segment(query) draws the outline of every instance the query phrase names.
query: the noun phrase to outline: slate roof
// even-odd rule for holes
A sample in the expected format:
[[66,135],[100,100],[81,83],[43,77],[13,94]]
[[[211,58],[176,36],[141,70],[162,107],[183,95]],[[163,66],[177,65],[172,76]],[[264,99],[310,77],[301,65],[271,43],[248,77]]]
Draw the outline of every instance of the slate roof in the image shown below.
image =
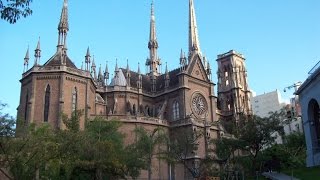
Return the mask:
[[[169,76],[170,80],[169,84],[169,88],[177,86],[179,82],[178,76],[177,76],[180,72],[180,68],[178,68],[174,70],[169,72]],[[142,87],[143,91],[150,92],[151,92],[151,79],[149,75],[141,74],[142,78]],[[162,74],[156,78],[156,91],[160,91],[164,89],[165,85],[165,78],[166,74]],[[137,82],[139,78],[139,74],[137,72],[131,71],[130,72],[130,76],[131,74],[130,81],[130,86],[134,88],[137,88]],[[121,68],[126,78],[127,70],[123,68]]]
[[119,69],[118,75],[116,78],[116,76],[112,78],[110,85],[111,86],[116,86],[114,85],[121,86],[126,86],[127,84],[126,79],[123,73],[122,69]]
[[[50,58],[44,65],[45,66],[60,66],[61,64],[61,57],[60,53],[57,52],[57,53]],[[66,58],[66,66],[72,68],[77,69],[77,67],[75,65],[67,55]]]

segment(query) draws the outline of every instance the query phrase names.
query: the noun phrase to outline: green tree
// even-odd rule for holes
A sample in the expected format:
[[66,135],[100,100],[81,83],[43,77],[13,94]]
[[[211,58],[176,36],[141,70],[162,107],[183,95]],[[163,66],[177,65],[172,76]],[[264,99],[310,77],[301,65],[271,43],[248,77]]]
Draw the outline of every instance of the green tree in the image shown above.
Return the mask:
[[299,132],[295,132],[288,135],[284,136],[283,137],[283,144],[278,144],[274,145],[267,149],[263,152],[266,159],[270,161],[274,158],[278,159],[281,164],[281,168],[284,169],[288,169],[304,167],[305,166],[306,150],[305,139],[304,134],[303,134]]
[[[85,129],[80,131],[78,126],[81,113],[78,112],[73,114],[70,118],[64,115],[63,122],[65,122],[67,129],[60,131],[60,136],[58,139],[58,144],[60,144],[60,151],[59,163],[60,168],[55,168],[60,171],[56,174],[57,179],[103,179],[124,179],[130,175],[133,179],[139,176],[143,164],[137,155],[135,149],[125,146],[123,141],[124,135],[119,132],[118,129],[121,125],[117,120],[107,121],[99,117],[92,120],[87,120]],[[76,117],[75,114],[79,114]]]
[[32,0],[1,0],[0,3],[0,9],[1,19],[7,21],[12,24],[16,23],[21,17],[26,17],[32,14],[32,9],[31,11],[30,5],[32,2]]
[[36,129],[34,125],[30,125],[28,133],[23,136],[19,137],[11,137],[3,142],[4,139],[2,137],[0,144],[1,152],[1,167],[8,170],[9,173],[4,172],[9,179],[20,179],[22,176],[25,179],[35,179],[41,177],[41,171],[45,166],[46,162],[53,158],[54,152],[56,152],[57,148],[56,144],[52,140],[53,136],[53,132],[48,125],[38,126]]
[[14,118],[7,113],[3,114],[2,111],[7,105],[3,103],[2,104],[0,100],[0,137],[14,137],[15,133],[15,129],[14,128],[16,123],[15,122]]
[[10,143],[12,140],[15,134],[14,125],[15,127],[15,122],[13,118],[8,114],[7,113],[3,114],[3,110],[7,105],[3,103],[0,100],[0,169],[1,173],[5,175],[6,177],[10,179],[12,178],[10,174],[6,171],[3,169],[7,169],[9,164],[10,157],[8,152]]
[[[161,158],[162,156],[166,151],[166,147],[165,146],[168,138],[166,134],[162,128],[156,128],[152,131],[150,132],[143,128],[143,127],[139,127],[135,129],[136,137],[137,135],[137,140],[134,146],[136,150],[139,155],[138,156],[142,157],[144,161],[148,171],[148,179],[151,180],[152,178],[152,160],[154,157]],[[161,148],[165,148],[165,149],[161,149]]]
[[192,163],[189,157],[194,157],[198,149],[199,143],[198,144],[199,138],[203,136],[203,133],[200,131],[195,131],[194,132],[192,128],[184,128],[176,129],[172,135],[169,144],[169,150],[167,158],[169,162],[170,163],[174,165],[178,163],[181,163],[188,171],[195,178],[196,178],[200,177],[201,173],[202,166],[202,160],[200,159],[193,159],[197,161]]
[[253,173],[260,168],[262,162],[258,163],[261,152],[265,149],[273,145],[277,136],[274,134],[278,133],[281,136],[283,132],[282,120],[284,116],[284,111],[270,113],[270,116],[266,118],[262,118],[254,115],[250,116],[241,116],[237,121],[233,121],[229,127],[231,136],[227,137],[222,137],[221,139],[213,141],[215,145],[215,150],[216,155],[214,161],[218,162],[225,167],[242,168],[246,168]]

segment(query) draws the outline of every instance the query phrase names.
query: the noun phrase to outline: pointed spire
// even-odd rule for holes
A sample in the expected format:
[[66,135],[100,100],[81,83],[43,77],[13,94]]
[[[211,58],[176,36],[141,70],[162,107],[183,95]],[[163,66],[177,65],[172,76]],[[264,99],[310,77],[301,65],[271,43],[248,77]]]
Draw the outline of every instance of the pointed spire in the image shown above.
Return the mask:
[[100,64],[98,76],[98,81],[102,83],[103,83],[103,77],[102,73],[101,64]]
[[58,49],[67,49],[66,40],[68,30],[69,31],[68,14],[68,1],[66,0],[64,0],[63,7],[61,12],[60,21],[58,25],[58,31],[59,35],[58,40],[58,46],[57,44]]
[[168,88],[169,86],[170,78],[167,65],[167,61],[166,63],[166,67],[165,74],[165,88]]
[[29,46],[28,46],[24,60],[24,63],[25,65],[28,64],[29,58]]
[[106,65],[104,75],[104,77],[106,85],[108,84],[109,75],[108,66],[108,61],[106,61]]
[[92,69],[94,67],[95,68],[96,67],[95,63],[94,54],[93,56],[92,65]]
[[36,49],[40,50],[41,49],[40,46],[40,37],[39,37]]
[[140,64],[138,61],[138,76],[137,85],[138,89],[141,89],[142,87],[142,77],[140,69]]
[[128,59],[127,58],[127,63],[126,74],[127,82],[127,86],[131,86],[131,82],[130,79],[131,75],[130,70]]
[[185,67],[187,64],[187,58],[186,60],[185,54],[181,48],[180,57],[180,71],[184,71],[186,67]]
[[212,76],[211,67],[209,62],[208,60],[207,67],[207,74],[210,81],[212,81]]
[[39,65],[40,61],[41,54],[40,43],[40,37],[39,37],[36,49],[35,50],[35,55],[34,55],[35,57],[35,61],[34,65]]
[[203,56],[203,65],[205,70],[207,70],[207,60],[205,56]]
[[90,54],[90,50],[88,45],[86,56],[87,57],[91,57]]
[[109,73],[108,70],[108,61],[106,61],[105,73]]
[[156,34],[155,13],[154,15],[154,3],[152,0],[151,7],[151,11],[150,26],[150,30],[148,46],[149,50],[149,58],[147,58],[146,62],[146,66],[149,66],[150,74],[150,75],[152,74],[156,76],[160,75],[159,70],[159,65],[161,65],[161,63],[157,53],[158,45]]
[[154,7],[154,3],[152,0],[151,7],[151,15],[150,24],[150,28],[149,41],[157,42],[155,41],[157,41],[156,34],[155,20]]
[[193,0],[189,0],[189,55],[192,55],[192,53],[196,52],[200,54],[201,53],[200,49],[200,45],[198,35],[197,25],[195,12]]
[[100,63],[99,70],[99,75],[103,76],[102,75],[102,72],[101,65]]
[[85,57],[85,59],[86,69],[84,70],[89,71],[90,63],[91,63],[91,59],[89,47],[88,46],[87,51]]
[[92,66],[91,67],[94,79],[95,80],[97,80],[96,70],[95,59],[94,61],[94,56],[93,54]]
[[119,72],[118,63],[117,64],[118,60],[116,58],[116,61],[115,72]]
[[166,61],[166,67],[165,74],[165,78],[166,80],[170,79],[169,74],[167,63]]
[[29,46],[28,46],[24,60],[24,71],[22,72],[24,72],[28,69],[29,59]]
[[128,60],[127,58],[127,72],[131,71],[130,70]]

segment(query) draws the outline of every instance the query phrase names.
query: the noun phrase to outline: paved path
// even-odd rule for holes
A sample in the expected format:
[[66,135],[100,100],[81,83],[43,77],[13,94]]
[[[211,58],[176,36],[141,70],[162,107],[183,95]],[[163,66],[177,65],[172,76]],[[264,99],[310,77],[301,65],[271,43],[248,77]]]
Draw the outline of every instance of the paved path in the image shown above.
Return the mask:
[[298,179],[293,177],[292,179],[291,176],[289,176],[285,174],[277,172],[265,172],[261,174],[264,175],[262,176],[269,178],[273,180],[300,180]]

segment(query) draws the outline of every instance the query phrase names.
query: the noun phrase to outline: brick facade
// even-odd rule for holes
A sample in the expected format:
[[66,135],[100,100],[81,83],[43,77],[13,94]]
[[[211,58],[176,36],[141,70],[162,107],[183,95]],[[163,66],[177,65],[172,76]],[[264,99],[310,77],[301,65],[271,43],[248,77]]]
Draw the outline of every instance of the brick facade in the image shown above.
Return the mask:
[[[220,111],[217,107],[218,98],[222,105],[227,96],[222,86],[218,90],[219,98],[215,94],[215,85],[211,79],[211,69],[209,64],[200,52],[198,41],[191,42],[188,58],[181,51],[180,67],[171,71],[166,68],[166,72],[162,74],[157,72],[160,60],[152,55],[158,48],[156,39],[150,39],[149,46],[151,57],[147,59],[147,64],[150,68],[150,72],[142,74],[139,67],[137,72],[130,70],[129,65],[125,68],[120,68],[116,65],[114,72],[114,77],[109,77],[107,66],[103,75],[100,69],[97,77],[94,61],[90,65],[91,59],[89,48],[87,52],[85,69],[80,69],[75,66],[67,55],[67,51],[60,36],[66,36],[69,27],[67,22],[61,24],[66,18],[63,10],[59,26],[59,42],[56,54],[43,65],[36,65],[24,72],[21,81],[20,103],[18,109],[18,117],[30,124],[32,122],[37,124],[48,123],[54,128],[64,128],[59,114],[66,113],[69,117],[74,109],[83,109],[85,114],[81,118],[80,125],[81,129],[85,128],[84,123],[86,118],[93,118],[101,115],[105,120],[116,119],[124,123],[119,130],[126,135],[125,143],[129,144],[135,141],[134,128],[141,126],[151,131],[160,126],[170,135],[180,135],[175,132],[185,128],[206,133],[199,140],[199,148],[190,159],[190,164],[198,158],[204,158],[207,152],[209,140],[218,138],[221,130],[217,122],[222,117],[227,116],[224,104]],[[192,177],[182,165],[171,166],[163,160],[153,159],[153,179],[169,179],[169,175],[178,179],[185,179]],[[239,78],[230,78],[230,83],[244,85],[244,89],[238,88],[236,98],[245,97],[245,101],[241,101],[237,107],[245,107],[249,111],[247,96],[249,91],[246,79],[243,77],[241,83]],[[230,68],[237,66],[245,67],[244,62],[241,58],[234,63],[230,58],[222,61],[218,60],[219,73],[226,63]],[[46,89],[50,85],[48,122],[44,122],[46,98]],[[147,178],[147,172],[141,171],[141,178]],[[190,0],[190,6],[194,17],[193,1]],[[197,36],[196,30],[190,36]],[[67,8],[64,4],[63,9]],[[219,84],[223,83],[219,80]]]

